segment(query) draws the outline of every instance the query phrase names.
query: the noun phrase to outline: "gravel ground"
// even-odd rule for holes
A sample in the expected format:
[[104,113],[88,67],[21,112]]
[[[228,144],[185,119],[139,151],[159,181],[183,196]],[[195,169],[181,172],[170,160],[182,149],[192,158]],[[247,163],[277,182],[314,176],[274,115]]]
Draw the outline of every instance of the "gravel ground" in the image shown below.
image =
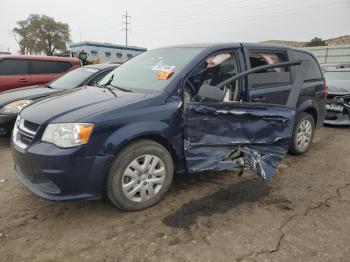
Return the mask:
[[156,206],[140,212],[123,212],[115,209],[107,200],[67,202],[50,202],[34,195],[18,182],[13,173],[13,166],[8,139],[0,138],[0,261],[256,261],[350,261],[350,129],[326,127],[318,132],[311,150],[303,156],[286,156],[278,173],[270,183],[266,183],[248,173],[239,178],[233,173],[223,173],[176,176],[171,191],[164,200]]

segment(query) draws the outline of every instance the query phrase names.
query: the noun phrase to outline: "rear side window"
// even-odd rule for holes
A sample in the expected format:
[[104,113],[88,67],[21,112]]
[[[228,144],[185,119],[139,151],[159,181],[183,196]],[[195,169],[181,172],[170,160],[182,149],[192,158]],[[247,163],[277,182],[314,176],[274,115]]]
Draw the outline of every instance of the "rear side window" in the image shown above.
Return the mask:
[[[291,82],[290,67],[282,67],[280,68],[276,68],[264,70],[250,75],[248,76],[248,80],[250,87],[254,88],[275,85],[288,84]],[[288,61],[287,54],[284,52],[259,51],[249,51],[249,57],[250,67],[253,68],[266,65],[275,64]]]
[[310,63],[308,71],[306,75],[305,80],[315,80],[322,79],[322,74],[318,63],[313,56],[305,52],[295,51],[292,52],[293,58],[295,60],[310,60]]
[[62,73],[65,71],[59,64],[59,62],[53,61],[32,61],[31,70],[31,74],[57,74]]
[[0,62],[0,75],[24,75],[28,74],[28,61],[24,60],[6,59],[1,61]]

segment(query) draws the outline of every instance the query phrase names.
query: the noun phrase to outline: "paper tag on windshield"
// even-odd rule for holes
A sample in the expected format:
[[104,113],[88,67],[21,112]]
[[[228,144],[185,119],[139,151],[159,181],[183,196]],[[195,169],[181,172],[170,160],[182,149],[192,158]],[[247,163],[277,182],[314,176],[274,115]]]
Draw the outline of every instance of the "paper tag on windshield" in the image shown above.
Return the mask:
[[165,70],[160,72],[157,74],[157,80],[168,80],[174,73],[173,71],[169,70]]

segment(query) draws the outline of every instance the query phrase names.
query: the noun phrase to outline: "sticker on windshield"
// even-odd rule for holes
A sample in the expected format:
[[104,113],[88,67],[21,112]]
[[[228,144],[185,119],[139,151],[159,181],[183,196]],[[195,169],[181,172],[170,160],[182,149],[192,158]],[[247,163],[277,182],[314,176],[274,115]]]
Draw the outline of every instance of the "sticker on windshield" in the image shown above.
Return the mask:
[[174,71],[172,70],[176,67],[171,65],[167,65],[157,64],[159,65],[155,65],[152,69],[152,71],[164,71],[168,70],[169,71]]
[[157,80],[168,80],[174,73],[173,71],[169,70],[165,70],[160,72],[157,74]]

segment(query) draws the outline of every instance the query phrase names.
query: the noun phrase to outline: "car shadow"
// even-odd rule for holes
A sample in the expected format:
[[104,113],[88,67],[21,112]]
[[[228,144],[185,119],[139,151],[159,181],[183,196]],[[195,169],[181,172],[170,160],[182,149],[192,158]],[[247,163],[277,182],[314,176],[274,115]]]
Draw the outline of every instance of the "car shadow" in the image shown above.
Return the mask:
[[324,127],[326,128],[339,129],[350,129],[350,125],[338,125],[324,124],[323,128]]
[[2,135],[0,137],[0,148],[3,147],[9,147],[11,143],[10,136],[6,136]]
[[180,209],[167,216],[163,220],[164,224],[170,227],[176,228],[189,229],[192,225],[196,223],[199,217],[208,217],[220,213],[224,213],[233,208],[235,208],[244,203],[249,203],[256,202],[270,193],[270,187],[260,179],[256,178],[245,180],[243,180],[236,183],[232,184],[225,188],[219,190],[214,193],[198,199],[190,201],[182,205]]

